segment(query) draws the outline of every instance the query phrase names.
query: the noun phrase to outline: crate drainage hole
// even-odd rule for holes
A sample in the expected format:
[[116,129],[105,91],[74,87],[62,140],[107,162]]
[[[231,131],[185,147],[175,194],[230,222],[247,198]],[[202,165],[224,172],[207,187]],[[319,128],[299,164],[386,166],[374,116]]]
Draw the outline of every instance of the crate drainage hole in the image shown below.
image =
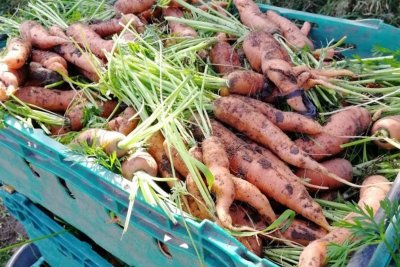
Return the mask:
[[25,158],[24,160],[27,165],[31,170],[34,175],[38,178],[40,178],[40,175],[34,168],[31,164],[32,163],[28,162]]
[[63,187],[68,195],[73,199],[76,199],[74,195],[70,190],[67,185],[65,180],[63,178],[57,177],[59,181],[59,182]]
[[164,254],[167,258],[171,259],[173,258],[169,251],[169,249],[166,244],[158,240],[157,239],[157,243],[159,248],[163,255]]

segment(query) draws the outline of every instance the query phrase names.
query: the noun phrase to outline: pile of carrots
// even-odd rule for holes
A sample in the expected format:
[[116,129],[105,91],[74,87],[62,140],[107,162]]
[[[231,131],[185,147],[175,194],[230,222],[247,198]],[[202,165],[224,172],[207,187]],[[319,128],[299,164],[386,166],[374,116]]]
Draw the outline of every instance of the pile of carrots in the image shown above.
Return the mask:
[[[312,26],[307,21],[301,28],[272,10],[264,14],[252,0],[234,0],[241,22],[248,30],[239,48],[232,46],[237,39],[225,33],[216,33],[216,41],[200,55],[214,71],[215,75],[226,80],[226,87],[221,87],[209,113],[210,134],[203,132],[193,123],[189,129],[198,143],[186,146],[192,158],[206,166],[215,179],[210,185],[206,178],[202,182],[209,187],[215,201],[215,214],[211,213],[190,171],[175,148],[166,142],[162,131],[155,131],[142,148],[134,151],[118,145],[143,122],[138,107],[127,106],[116,96],[78,89],[68,81],[77,76],[98,85],[102,84],[104,70],[114,53],[118,53],[115,44],[117,37],[128,43],[137,43],[149,24],[161,21],[163,16],[181,18],[187,10],[177,1],[171,1],[167,7],[157,7],[155,1],[119,0],[114,4],[118,15],[111,20],[93,23],[75,22],[65,30],[57,26],[47,28],[35,21],[25,21],[20,26],[20,37],[9,40],[6,50],[0,58],[0,101],[21,101],[33,108],[49,111],[64,117],[67,123],[63,125],[48,125],[51,135],[58,136],[77,131],[71,143],[77,145],[87,145],[100,148],[108,155],[115,153],[122,161],[121,174],[130,181],[140,171],[154,177],[175,178],[182,181],[188,193],[182,196],[185,211],[200,220],[208,219],[230,231],[253,231],[258,234],[237,237],[248,249],[261,256],[264,242],[272,240],[277,244],[287,244],[304,247],[298,266],[325,266],[327,257],[327,246],[330,242],[341,244],[351,237],[349,230],[332,227],[314,196],[321,198],[348,186],[360,189],[359,205],[364,208],[370,205],[375,213],[390,189],[390,183],[385,177],[376,175],[365,178],[361,186],[353,182],[353,164],[345,158],[343,145],[360,135],[384,136],[374,142],[382,150],[394,150],[396,141],[400,139],[400,116],[389,116],[373,122],[370,112],[365,108],[346,103],[345,108],[331,115],[325,123],[321,124],[315,107],[305,93],[319,84],[329,84],[329,79],[352,79],[358,76],[346,69],[318,70],[305,66],[296,66],[287,51],[274,36],[279,33],[292,50],[309,49],[316,57],[321,56],[308,36]],[[168,19],[168,34],[179,40],[197,39],[202,30]],[[292,209],[298,216],[286,227],[279,227],[267,233],[259,232],[275,222],[285,209]],[[103,128],[86,128],[87,118],[85,112],[94,102],[97,107],[99,116],[107,120]],[[208,5],[192,2],[200,10],[222,12],[227,4],[218,2]],[[335,59],[335,50],[329,50],[325,60]],[[130,26],[137,34],[123,30]],[[174,181],[168,180],[168,187],[176,186]],[[354,215],[350,214],[343,220],[352,220]],[[172,45],[165,41],[164,46]]]

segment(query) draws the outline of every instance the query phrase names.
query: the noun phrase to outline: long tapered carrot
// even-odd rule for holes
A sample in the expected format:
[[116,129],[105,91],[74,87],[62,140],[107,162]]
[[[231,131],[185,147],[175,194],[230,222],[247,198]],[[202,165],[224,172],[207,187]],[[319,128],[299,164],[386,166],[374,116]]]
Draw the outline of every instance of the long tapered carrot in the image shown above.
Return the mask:
[[301,178],[295,175],[291,169],[279,158],[273,153],[271,151],[264,147],[259,145],[253,141],[247,138],[244,140],[246,143],[246,147],[261,154],[269,160],[275,166],[278,172],[293,180],[301,183],[307,187],[315,189],[330,189],[327,187],[314,185],[301,180]]
[[303,185],[290,179],[276,171],[276,169],[267,158],[260,154],[245,147],[245,143],[222,125],[216,121],[211,121],[213,135],[218,136],[223,143],[227,152],[230,164],[230,169],[235,173],[246,178],[246,180],[253,184],[269,197],[286,206],[326,229],[330,228],[324,216],[321,208],[311,197]]
[[214,115],[220,120],[242,132],[250,138],[263,145],[269,148],[283,160],[288,163],[300,168],[306,168],[317,171],[332,178],[350,186],[357,187],[361,186],[352,183],[330,172],[324,167],[310,157],[302,150],[285,134],[264,115],[257,111],[251,106],[236,98],[230,97],[223,97],[215,100],[213,107]]
[[232,95],[232,97],[236,97],[244,102],[251,105],[258,111],[265,115],[268,119],[282,130],[285,131],[291,131],[301,133],[314,134],[318,134],[324,131],[323,127],[319,123],[314,120],[297,113],[291,112],[286,112],[279,110],[268,104],[253,98],[240,96],[236,95]]
[[232,228],[232,220],[229,214],[229,209],[233,202],[235,197],[235,187],[229,169],[229,161],[223,145],[221,141],[218,137],[212,136],[207,138],[202,142],[203,162],[209,168],[215,179],[210,190],[216,195],[216,211],[221,224],[225,227]]

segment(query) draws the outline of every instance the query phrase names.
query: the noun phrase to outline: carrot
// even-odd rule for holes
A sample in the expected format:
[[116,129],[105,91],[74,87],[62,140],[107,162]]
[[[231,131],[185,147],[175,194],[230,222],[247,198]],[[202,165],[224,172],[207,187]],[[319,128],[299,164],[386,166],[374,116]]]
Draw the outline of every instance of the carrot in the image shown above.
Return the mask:
[[31,51],[31,45],[29,41],[21,39],[22,38],[15,38],[11,39],[7,46],[7,51],[3,58],[0,59],[0,62],[4,63],[11,69],[18,69],[25,65],[26,61],[27,61]]
[[267,58],[265,52],[262,61],[262,71],[280,90],[283,94],[287,94],[294,91],[298,88],[297,82],[295,74],[292,69],[292,67],[287,61],[280,59],[271,59]]
[[212,65],[216,72],[223,74],[227,74],[241,67],[241,65],[238,54],[230,44],[226,41],[218,41],[212,48],[209,54],[210,60]]
[[[157,131],[159,132],[154,133],[147,142],[148,147],[147,148],[148,153],[154,158],[158,166],[158,171],[161,176],[161,177],[166,178],[176,177],[179,179],[181,179],[180,175],[176,172],[173,172],[171,163],[168,158],[167,154],[164,152],[164,148],[163,144],[165,140],[161,132]],[[175,183],[172,181],[167,181],[168,186],[171,188],[175,186]]]
[[51,26],[48,30],[48,31],[50,35],[59,37],[64,39],[68,39],[68,37],[65,33],[63,29],[56,25]]
[[[390,138],[395,140],[393,141],[400,141],[400,115],[396,115],[394,116],[388,116],[380,119],[373,124],[371,131],[372,135],[382,136],[385,137]],[[375,144],[377,145],[381,148],[388,150],[394,149],[396,147],[391,144],[384,141],[378,140],[374,140]]]
[[91,24],[90,23],[89,28],[91,29],[99,35],[100,37],[104,37],[120,33],[129,22],[137,32],[141,33],[145,31],[145,26],[141,20],[136,15],[132,14],[127,14],[125,15],[124,15],[119,18],[114,18],[109,20]]
[[131,181],[135,173],[139,171],[143,171],[152,176],[157,176],[157,172],[158,168],[157,164],[153,157],[147,152],[143,151],[136,151],[136,152],[132,154],[123,162],[121,167],[122,171],[122,176]]
[[169,147],[166,141],[163,143],[164,151],[169,159],[173,164],[174,167],[178,172],[180,174],[184,177],[186,177],[189,173],[189,171],[186,166],[183,160],[180,156],[178,152],[174,147],[170,146]]
[[[169,27],[170,33],[172,36],[189,38],[193,38],[198,36],[197,32],[192,28],[184,24],[170,21],[168,21],[168,25]],[[169,7],[164,9],[163,10],[163,14],[166,18],[166,16],[170,16],[179,18],[183,17],[183,13],[179,8],[173,7]]]
[[277,217],[270,204],[267,198],[257,187],[245,180],[232,176],[233,181],[235,189],[235,199],[246,203],[256,209],[259,214],[267,224],[273,223],[277,218]]
[[261,72],[261,64],[264,57],[268,59],[281,59],[289,62],[290,59],[286,51],[283,50],[275,39],[269,34],[263,31],[260,32],[250,32],[244,39],[243,44],[243,48],[245,55],[251,66],[254,71]]
[[70,127],[66,126],[50,126],[49,129],[51,133],[51,135],[56,136],[63,135],[73,130]]
[[27,68],[23,67],[22,67],[18,69],[13,69],[9,68],[7,64],[3,63],[0,63],[0,81],[2,81],[5,86],[14,88],[15,89],[11,91],[13,91],[17,90],[20,85],[24,84],[27,78]]
[[50,111],[59,112],[63,112],[67,110],[69,106],[73,99],[79,95],[79,92],[74,90],[66,91],[59,90],[55,89],[48,89],[41,87],[36,87],[30,86],[28,87],[22,87],[14,94],[17,98],[26,103],[34,105]]
[[232,228],[232,220],[229,214],[229,209],[233,202],[235,197],[235,185],[233,182],[232,177],[229,171],[229,161],[223,145],[218,137],[211,136],[202,141],[203,163],[209,168],[215,179],[210,190],[216,195],[216,212],[221,224],[228,229]]
[[305,21],[300,29],[300,30],[304,36],[308,36],[311,30],[312,26],[310,22],[306,21]]
[[346,184],[354,187],[355,185],[336,175],[330,172],[323,166],[312,159],[293,142],[276,126],[272,123],[262,114],[258,112],[251,106],[243,102],[236,98],[228,97],[223,97],[215,100],[213,107],[214,115],[220,120],[232,126],[246,135],[250,138],[271,149],[279,157],[286,162],[300,168],[306,168],[320,172],[334,179]]
[[262,155],[271,162],[272,165],[276,167],[277,172],[278,172],[294,181],[301,183],[305,186],[309,188],[322,189],[328,189],[328,188],[320,186],[313,185],[302,180],[292,172],[292,170],[279,158],[276,155],[266,148],[258,145],[258,144],[251,140],[247,138],[243,139],[246,143],[244,146]]
[[[327,176],[311,170],[305,169],[299,169],[295,174],[301,178],[306,178],[310,180],[309,183],[316,185],[329,187],[327,188],[331,189],[337,189],[343,186],[343,184]],[[337,158],[335,159],[329,160],[321,163],[328,171],[333,173],[345,179],[350,182],[352,181],[352,166],[350,162],[345,159]]]
[[[312,242],[306,247],[304,249],[300,256],[299,267],[314,267],[325,266],[327,258],[327,247],[329,243],[343,244],[346,239],[352,238],[352,234],[349,229],[341,228],[336,228],[322,238]],[[385,177],[376,175],[365,178],[363,185],[369,187],[362,187],[360,191],[360,198],[358,204],[363,210],[367,206],[371,207],[375,215],[380,206],[380,202],[385,198],[390,189],[390,185],[386,184],[388,181]],[[350,213],[343,219],[351,223],[356,215],[358,214]]]
[[53,71],[63,73],[61,74],[67,75],[68,75],[67,67],[68,69],[67,63],[65,59],[59,55],[53,52],[34,49],[32,51],[32,62],[36,62],[42,65],[46,68]]
[[139,122],[139,117],[136,117],[137,113],[135,109],[131,107],[127,107],[119,116],[111,120],[108,124],[108,128],[111,130],[120,132],[124,134],[125,135],[127,135],[134,130]]
[[[85,98],[78,98],[69,104],[70,105],[66,111],[66,116],[70,122],[70,126],[72,130],[77,131],[81,130],[84,126],[85,107],[86,107],[89,101]],[[109,117],[117,105],[116,101],[111,100],[103,102],[98,101],[97,104],[98,107],[101,111],[100,116],[104,118]]]
[[54,51],[63,57],[67,61],[73,64],[87,72],[95,76],[91,77],[91,81],[97,81],[99,78],[97,74],[96,67],[94,66],[101,66],[102,64],[100,59],[95,56],[88,53],[79,49],[72,44],[63,44],[65,45],[58,46],[54,48]]
[[68,40],[59,36],[54,36],[49,33],[43,26],[36,22],[28,20],[21,23],[20,27],[20,31],[22,38],[30,41],[33,47],[36,47],[43,50],[47,50],[52,48],[58,45],[64,44],[68,42]]
[[117,144],[126,137],[124,135],[118,132],[103,130],[105,129],[100,129],[92,128],[82,132],[74,139],[73,144],[81,144],[85,143],[90,146],[94,147],[98,147],[102,149],[105,153],[109,154],[116,153],[117,157],[121,157],[125,155],[128,151],[124,149],[120,149]]
[[239,12],[240,19],[243,24],[248,27],[255,31],[263,31],[270,34],[279,32],[278,26],[268,19],[268,17],[260,11],[259,7],[251,0],[234,0],[233,2]]
[[96,32],[92,30],[89,26],[82,23],[74,23],[68,27],[67,31],[67,35],[71,37],[83,47],[87,47],[97,56],[102,59],[106,58],[104,51],[109,52],[112,50],[114,43],[112,40],[105,40],[100,37]]
[[148,9],[138,14],[138,16],[143,23],[145,24],[150,23],[160,18],[160,17],[162,13],[162,9],[159,7],[155,7]]
[[258,73],[252,71],[246,70],[236,70],[231,72],[224,77],[227,81],[228,89],[230,94],[251,95],[255,95],[263,90],[268,87],[268,83],[264,76]]
[[0,101],[5,101],[9,98],[9,94],[7,88],[7,87],[0,79]]
[[[195,182],[189,173],[186,177],[186,187],[188,192],[191,195],[187,197],[187,201],[190,209],[190,213],[194,216],[202,220],[207,219],[213,219],[206,207],[206,204]],[[203,155],[202,150],[199,146],[195,146],[189,149],[189,154],[194,158],[203,163]]]
[[288,43],[296,48],[301,49],[305,47],[309,47],[312,51],[314,49],[314,45],[313,44],[301,30],[292,22],[290,20],[283,17],[278,14],[275,11],[269,10],[266,13],[267,17],[273,22],[277,25],[278,25],[280,29]]
[[59,82],[63,80],[62,76],[60,75],[56,72],[43,67],[41,64],[35,62],[31,62],[29,66],[29,86],[43,86],[54,83]]
[[[281,94],[285,96],[298,90],[299,90],[298,83],[297,79],[291,65],[287,61],[280,59],[268,59],[269,55],[264,52],[262,60],[262,72],[278,87]],[[295,110],[304,113],[308,112],[308,108],[304,105],[303,99],[301,95],[291,97],[286,100],[289,105]]]
[[292,112],[287,112],[281,111],[268,104],[258,100],[252,98],[233,95],[232,97],[235,97],[248,104],[254,107],[258,111],[265,115],[268,119],[282,130],[287,131],[302,133],[313,134],[317,134],[323,132],[323,128],[319,123],[300,114]]
[[358,204],[361,207],[365,210],[365,206],[372,208],[374,215],[380,207],[380,203],[386,196],[391,188],[391,184],[388,184],[388,180],[383,176],[379,175],[373,175],[368,177],[363,181],[363,185],[371,185],[371,186],[360,188],[360,198]]
[[132,13],[136,14],[142,12],[151,8],[155,2],[155,0],[117,0],[114,6],[117,11],[124,14]]
[[[232,220],[235,225],[241,226],[245,226],[257,229],[265,229],[266,227],[264,223],[260,220],[258,221],[254,221],[254,216],[249,216],[249,211],[240,206],[236,205],[232,205],[230,209],[230,213]],[[263,245],[263,240],[255,236],[247,236],[245,237],[236,237],[236,239],[242,243],[248,250],[261,257]]]
[[279,173],[269,160],[262,155],[243,146],[244,142],[238,138],[232,133],[216,121],[211,121],[213,134],[221,139],[224,145],[228,155],[231,171],[243,177],[248,181],[253,184],[269,197],[284,205],[326,229],[329,229],[329,225],[326,220],[319,205],[312,199],[303,185],[294,181]]
[[355,136],[365,131],[371,122],[371,118],[369,113],[365,108],[359,107],[353,107],[341,111],[331,116],[327,124],[323,127],[325,131],[331,135],[323,133],[309,137],[305,137],[295,140],[296,145],[310,155],[313,159],[320,160],[326,157],[339,154],[343,149],[339,146],[346,143],[350,140],[350,136]]
[[304,220],[298,219],[294,219],[289,226],[285,231],[281,231],[284,238],[302,245],[307,246],[311,242],[317,239],[324,237],[328,232],[324,229],[317,225],[311,222]]

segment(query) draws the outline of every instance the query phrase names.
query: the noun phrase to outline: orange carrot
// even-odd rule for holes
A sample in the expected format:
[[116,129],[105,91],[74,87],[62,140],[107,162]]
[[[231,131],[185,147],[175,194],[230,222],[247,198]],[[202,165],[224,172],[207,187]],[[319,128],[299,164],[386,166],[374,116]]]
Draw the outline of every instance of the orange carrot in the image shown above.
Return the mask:
[[[380,119],[375,122],[372,127],[371,132],[372,135],[380,134],[382,136],[390,138],[394,140],[395,141],[400,141],[400,115],[396,115],[392,116],[388,116]],[[384,141],[378,140],[374,140],[375,144],[379,146],[381,148],[388,150],[394,149],[396,147],[391,144]]]
[[251,32],[244,38],[243,45],[243,49],[246,56],[253,70],[261,73],[261,64],[264,56],[268,59],[281,59],[289,62],[289,57],[286,51],[282,50],[276,40],[269,34],[263,31],[259,32]]
[[[171,36],[190,38],[197,37],[198,35],[196,31],[192,28],[184,24],[170,21],[168,21],[169,28]],[[183,13],[179,8],[173,7],[170,7],[163,9],[163,15],[166,16],[170,16],[179,18],[183,17]]]
[[61,112],[66,111],[73,100],[75,98],[79,95],[79,92],[74,90],[65,91],[54,89],[48,89],[41,87],[21,87],[15,94],[17,98],[26,103],[34,105],[50,111]]
[[229,171],[229,161],[223,145],[218,137],[211,136],[202,141],[203,163],[209,168],[215,179],[210,190],[216,195],[216,211],[221,224],[228,229],[232,227],[232,220],[229,214],[229,209],[233,202],[235,197],[235,185],[233,182],[232,177]]
[[[60,75],[56,72],[49,69],[45,68],[40,64],[35,62],[31,62],[29,65],[29,86],[46,86],[44,85],[52,84],[58,82],[63,81],[63,79],[61,75]],[[25,86],[27,86],[26,83]]]
[[89,27],[101,37],[105,37],[111,35],[120,33],[129,22],[131,22],[131,24],[130,24],[136,31],[140,33],[144,32],[145,25],[143,23],[136,15],[132,14],[128,14],[124,15],[119,18],[114,18],[107,21],[103,21],[101,22],[90,24]]
[[131,107],[127,107],[124,111],[115,118],[110,121],[109,120],[108,126],[111,130],[120,132],[126,135],[127,135],[134,130],[139,122],[139,117],[135,116],[137,115],[136,110]]
[[252,184],[245,180],[232,176],[233,181],[235,189],[235,200],[238,200],[248,204],[257,210],[257,211],[264,221],[265,223],[270,224],[274,222],[277,218],[277,217],[270,204],[267,198],[256,186]]
[[157,177],[157,164],[153,157],[147,152],[143,151],[136,151],[136,152],[130,155],[122,164],[121,168],[122,170],[122,174],[126,179],[131,180],[136,172],[141,171],[145,172],[150,175],[155,177],[156,175]]
[[[147,150],[152,157],[154,158],[157,163],[158,167],[158,171],[163,178],[169,178],[176,177],[179,179],[181,179],[180,175],[175,171],[174,173],[170,162],[167,155],[164,151],[164,147],[163,144],[165,140],[164,137],[161,132],[155,132],[150,138],[147,142],[148,145]],[[176,184],[172,181],[168,181],[167,183],[170,188],[171,188]]]
[[241,22],[246,26],[256,31],[263,31],[270,34],[279,32],[278,26],[268,19],[268,17],[260,11],[259,7],[251,0],[234,0],[233,2],[237,9],[238,9]]
[[298,219],[294,219],[289,226],[285,231],[281,231],[284,238],[302,245],[307,246],[311,242],[317,239],[324,237],[328,232],[324,229],[313,223],[305,220]]
[[277,25],[278,25],[280,29],[288,43],[296,48],[302,49],[303,48],[307,46],[312,50],[314,49],[314,45],[313,44],[301,30],[292,22],[288,19],[281,16],[274,11],[270,10],[269,9],[266,13],[267,17],[273,22]]
[[112,50],[114,43],[112,40],[105,40],[100,37],[96,32],[92,30],[89,26],[82,23],[74,23],[68,27],[67,31],[67,35],[71,37],[78,43],[82,46],[90,49],[90,51],[100,58],[105,59],[106,57],[104,51],[109,52]]
[[[346,239],[352,238],[352,234],[349,229],[343,228],[336,228],[322,238],[312,242],[306,247],[304,249],[300,256],[299,267],[316,267],[325,266],[327,258],[327,247],[329,243],[343,244]],[[360,193],[360,198],[358,204],[363,210],[367,206],[371,207],[375,215],[380,206],[380,202],[385,198],[390,189],[390,185],[386,184],[388,181],[384,176],[375,175],[366,178],[363,183],[364,186],[370,186],[361,188]],[[343,219],[349,222],[352,222],[354,217],[358,215],[354,213],[350,213]]]
[[12,39],[11,39],[7,46],[7,52],[4,56],[4,57],[0,59],[0,62],[2,62],[6,64],[10,69],[18,69],[22,67],[26,62],[30,54],[31,50],[31,45],[29,41],[28,40],[24,40],[20,38],[14,38]]
[[[260,230],[266,228],[266,225],[261,220],[255,221],[251,215],[249,210],[241,206],[236,205],[232,205],[230,209],[230,214],[232,218],[233,223],[238,226],[245,226],[256,229]],[[236,237],[236,239],[242,243],[248,250],[261,257],[263,245],[263,240],[257,236],[246,236],[244,237]]]
[[40,64],[44,67],[50,70],[63,73],[64,75],[68,75],[68,73],[67,68],[68,68],[66,60],[62,57],[56,53],[48,51],[33,49],[32,52],[32,62],[36,62]]
[[323,132],[323,128],[319,123],[300,114],[292,112],[287,112],[281,111],[268,104],[258,100],[252,98],[239,96],[231,96],[236,97],[246,103],[251,105],[258,111],[265,115],[268,119],[282,130],[285,131],[289,131],[301,133],[313,134],[317,134]]
[[331,116],[327,124],[323,127],[325,132],[311,137],[312,138],[305,137],[296,140],[295,143],[299,148],[303,150],[316,160],[320,160],[326,157],[337,154],[343,150],[340,145],[347,143],[350,139],[350,136],[355,136],[365,131],[371,122],[371,118],[369,113],[365,108],[359,107],[351,107],[351,108],[343,110]]
[[264,76],[258,73],[252,71],[246,70],[238,70],[231,72],[223,78],[226,78],[228,87],[229,93],[233,94],[248,95],[255,95],[263,90],[268,87],[268,83]]
[[220,120],[230,125],[243,133],[255,141],[269,148],[283,160],[288,163],[300,168],[306,168],[317,171],[348,185],[357,186],[330,172],[324,167],[312,159],[293,142],[276,126],[271,122],[262,114],[258,112],[251,106],[233,97],[223,97],[215,100],[213,107],[214,115]]
[[312,26],[310,22],[306,21],[305,21],[302,26],[300,30],[304,36],[308,36],[311,30]]
[[301,183],[305,186],[309,188],[318,189],[328,189],[328,188],[320,186],[318,186],[305,182],[295,175],[291,169],[279,158],[276,155],[266,148],[259,145],[253,141],[247,138],[242,138],[246,142],[245,146],[249,149],[258,153],[262,155],[267,159],[270,161],[273,166],[276,166],[276,170],[283,175],[284,175],[294,181],[300,182]]
[[[337,189],[343,186],[343,184],[331,178],[314,171],[306,169],[299,169],[295,174],[301,178],[306,178],[310,180],[309,183],[316,185],[329,187],[327,188],[331,189]],[[350,182],[352,181],[352,166],[350,162],[344,159],[340,158],[332,159],[321,163],[326,169],[335,174],[345,179]]]
[[256,186],[269,197],[286,206],[326,229],[330,228],[324,216],[321,208],[310,196],[304,186],[290,179],[276,171],[276,168],[272,165],[270,161],[260,154],[247,148],[243,145],[244,141],[241,140],[219,123],[215,121],[211,121],[212,127],[213,135],[218,136],[224,145],[228,155],[231,171],[237,174]]
[[142,12],[151,8],[155,2],[155,0],[117,0],[114,6],[117,11],[124,14],[132,13],[136,14]]
[[63,38],[59,36],[54,36],[49,33],[43,26],[38,23],[34,21],[24,21],[20,26],[20,31],[22,38],[30,41],[33,46],[43,50],[47,50],[59,45],[69,42],[66,38]]
[[241,67],[241,65],[238,54],[234,49],[228,42],[224,41],[220,41],[212,47],[209,55],[211,63],[213,67],[218,73],[223,74],[227,74]]

